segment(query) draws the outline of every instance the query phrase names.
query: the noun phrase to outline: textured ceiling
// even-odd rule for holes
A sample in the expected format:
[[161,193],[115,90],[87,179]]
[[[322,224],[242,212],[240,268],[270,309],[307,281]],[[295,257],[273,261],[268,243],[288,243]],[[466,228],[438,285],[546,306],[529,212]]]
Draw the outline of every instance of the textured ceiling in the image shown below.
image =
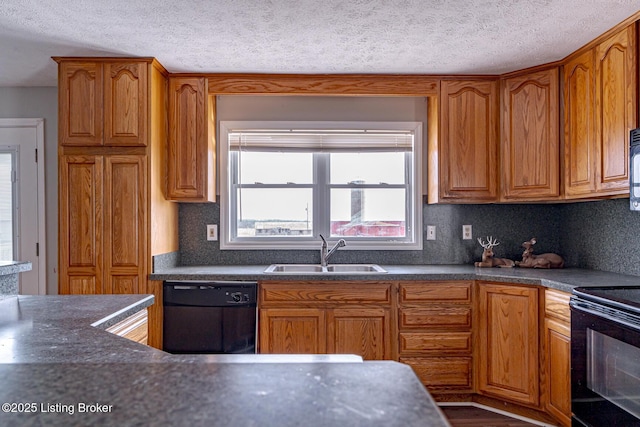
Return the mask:
[[56,86],[56,67],[50,56],[155,56],[170,72],[294,73],[493,74],[507,72],[561,59],[638,11],[640,0],[177,0],[2,0],[0,8],[0,86]]

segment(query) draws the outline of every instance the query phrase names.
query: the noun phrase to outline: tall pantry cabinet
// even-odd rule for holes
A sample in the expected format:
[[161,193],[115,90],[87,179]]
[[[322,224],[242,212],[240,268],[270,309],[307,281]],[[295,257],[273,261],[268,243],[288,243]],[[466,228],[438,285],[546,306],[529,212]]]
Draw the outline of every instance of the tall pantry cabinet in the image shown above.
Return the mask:
[[177,206],[165,199],[167,120],[167,72],[154,59],[82,58],[55,58],[59,67],[59,294],[154,293],[147,286],[147,276],[151,269],[151,256],[177,250]]

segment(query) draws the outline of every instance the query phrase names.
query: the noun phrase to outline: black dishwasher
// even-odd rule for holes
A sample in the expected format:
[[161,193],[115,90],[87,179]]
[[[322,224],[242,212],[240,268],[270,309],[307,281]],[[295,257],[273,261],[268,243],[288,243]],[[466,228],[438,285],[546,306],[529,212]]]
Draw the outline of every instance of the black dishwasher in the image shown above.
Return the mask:
[[244,354],[256,352],[257,303],[257,282],[166,281],[164,285],[163,300],[163,351],[175,354]]

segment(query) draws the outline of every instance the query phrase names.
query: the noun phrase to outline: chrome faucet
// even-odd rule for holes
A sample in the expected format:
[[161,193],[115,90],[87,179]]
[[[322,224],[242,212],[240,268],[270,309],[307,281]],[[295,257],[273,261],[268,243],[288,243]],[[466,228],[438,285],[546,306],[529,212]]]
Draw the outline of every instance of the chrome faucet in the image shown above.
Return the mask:
[[326,267],[329,259],[340,247],[346,246],[346,242],[344,239],[340,239],[330,250],[326,250],[328,249],[327,243],[325,239],[322,235],[319,235],[322,240],[321,251],[321,266]]

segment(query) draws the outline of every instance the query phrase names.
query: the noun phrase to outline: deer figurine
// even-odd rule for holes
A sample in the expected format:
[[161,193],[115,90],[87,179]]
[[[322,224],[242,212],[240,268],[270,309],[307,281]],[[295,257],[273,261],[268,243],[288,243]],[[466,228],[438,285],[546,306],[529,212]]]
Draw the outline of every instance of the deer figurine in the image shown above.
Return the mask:
[[533,247],[536,243],[535,237],[530,240],[523,243],[522,245],[525,249],[522,256],[523,256],[522,261],[516,262],[519,267],[532,268],[563,268],[564,264],[564,261],[562,257],[553,253],[546,253],[538,255],[533,255]]
[[479,238],[477,239],[479,243],[483,247],[482,262],[475,262],[475,267],[515,267],[515,262],[511,260],[504,258],[494,258],[493,248],[500,243],[491,236],[488,236],[486,244]]

